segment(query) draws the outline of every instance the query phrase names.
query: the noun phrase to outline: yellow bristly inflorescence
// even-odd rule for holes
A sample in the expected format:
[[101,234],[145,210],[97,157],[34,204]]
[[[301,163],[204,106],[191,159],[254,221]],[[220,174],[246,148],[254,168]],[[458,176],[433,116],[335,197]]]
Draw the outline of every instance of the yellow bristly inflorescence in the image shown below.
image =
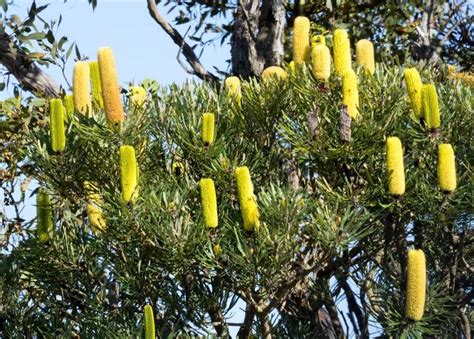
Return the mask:
[[37,226],[36,231],[39,241],[46,241],[50,239],[53,228],[53,219],[51,203],[50,198],[46,191],[42,188],[40,188],[37,193]]
[[456,176],[455,157],[453,149],[450,144],[440,144],[438,147],[438,181],[439,187],[441,191],[449,193],[454,191],[456,188]]
[[396,196],[400,196],[404,194],[405,190],[405,179],[404,166],[402,144],[398,137],[388,137],[386,141],[386,156],[387,168],[389,175],[389,194]]
[[102,212],[103,200],[99,192],[97,184],[86,181],[84,183],[84,187],[87,193],[87,200],[88,200],[86,208],[91,228],[94,233],[99,233],[105,230],[106,226],[106,221],[104,217]]
[[227,78],[226,77],[224,84],[227,93],[229,97],[236,101],[239,105],[241,104],[241,100],[242,96],[241,91],[241,84],[240,79],[236,76],[231,76]]
[[244,229],[247,231],[251,231],[258,230],[260,225],[258,209],[249,170],[247,167],[236,167],[235,173],[237,184],[238,194],[240,206]]
[[371,41],[365,39],[361,39],[356,44],[356,60],[358,64],[364,66],[366,70],[370,71],[370,74],[374,74],[375,70],[374,47]]
[[296,65],[301,65],[309,60],[310,44],[310,22],[308,18],[303,16],[296,17],[294,22],[293,39],[293,60]]
[[339,76],[343,76],[347,70],[352,69],[351,62],[350,40],[349,40],[347,32],[343,29],[337,29],[334,31],[333,44],[333,51],[334,67],[335,71]]
[[313,37],[312,51],[311,55],[312,59],[312,69],[314,76],[318,79],[326,82],[329,80],[331,69],[331,59],[330,52],[329,48],[325,44],[325,38],[321,35]]
[[65,133],[64,120],[64,108],[61,99],[50,99],[50,125],[51,145],[54,152],[61,152],[64,150],[66,141]]
[[98,59],[102,92],[102,96],[108,122],[114,125],[120,125],[124,119],[124,112],[120,97],[120,89],[117,77],[115,62],[112,49],[109,47],[101,47],[98,52]]
[[100,73],[98,61],[90,61],[89,63],[90,75],[92,86],[92,98],[94,106],[97,109],[103,109],[104,107],[102,96],[102,90],[100,78]]
[[200,184],[201,202],[203,211],[204,221],[205,226],[209,228],[214,228],[218,226],[218,218],[217,203],[215,187],[213,180],[209,178],[204,178],[200,180]]
[[278,66],[271,66],[267,68],[262,72],[261,77],[263,81],[266,81],[270,79],[275,78],[282,80],[284,80],[288,77],[288,73],[282,68]]
[[147,304],[144,308],[145,326],[145,339],[155,339],[155,324],[153,310],[151,306],[152,305]]
[[128,145],[124,145],[120,147],[121,180],[122,198],[125,203],[128,203],[133,200],[137,196],[136,192],[138,188],[138,168],[135,155],[135,151],[133,147]]
[[406,317],[416,321],[421,320],[423,316],[424,311],[426,288],[426,262],[424,252],[419,249],[417,250],[408,250],[407,267],[407,277],[406,300]]
[[75,110],[88,116],[92,116],[93,112],[90,91],[91,93],[90,82],[90,74],[89,63],[86,61],[79,61],[74,64],[73,75],[73,94],[74,104]]
[[132,107],[138,108],[142,108],[145,106],[147,98],[147,93],[145,89],[143,87],[139,86],[131,86],[129,90],[130,100]]
[[404,70],[404,76],[406,85],[410,100],[412,108],[417,118],[422,118],[422,82],[420,76],[418,72],[415,68],[409,68]]
[[359,97],[357,80],[357,76],[352,69],[348,69],[344,74],[342,78],[343,102],[347,107],[348,112],[349,116],[353,119],[357,119],[359,112],[358,108],[359,106]]
[[213,113],[204,113],[202,116],[202,140],[205,146],[208,146],[212,144],[214,140],[215,121],[215,117]]
[[425,120],[426,124],[429,129],[438,129],[440,126],[440,115],[438,99],[436,88],[434,84],[426,84],[422,86],[422,106],[423,116]]

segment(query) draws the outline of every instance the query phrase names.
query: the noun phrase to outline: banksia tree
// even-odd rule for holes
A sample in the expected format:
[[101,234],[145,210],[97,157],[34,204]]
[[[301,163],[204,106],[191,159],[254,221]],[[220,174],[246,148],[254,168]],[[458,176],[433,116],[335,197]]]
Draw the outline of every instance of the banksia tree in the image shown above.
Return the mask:
[[417,118],[423,118],[422,111],[422,82],[419,74],[416,68],[408,68],[404,70],[404,75],[406,86],[411,104],[413,110]]
[[389,137],[386,141],[386,156],[387,170],[389,174],[389,190],[390,194],[396,196],[402,196],[405,192],[405,171],[404,166],[402,145],[400,140],[396,137]]
[[301,65],[305,63],[309,60],[310,46],[310,22],[308,18],[303,16],[296,17],[294,22],[293,37],[293,60],[296,65]]
[[356,119],[359,114],[359,102],[358,81],[357,76],[353,70],[349,68],[344,74],[342,78],[342,94],[343,98],[342,100],[343,104],[347,106],[348,113],[351,118]]
[[449,193],[454,191],[456,188],[456,173],[455,158],[453,149],[450,144],[439,144],[438,147],[438,184],[441,191]]
[[365,68],[370,74],[374,74],[375,69],[374,47],[372,42],[366,39],[361,39],[356,44],[356,59],[357,63]]
[[50,99],[50,126],[51,146],[54,152],[61,152],[64,150],[66,143],[66,139],[64,123],[65,118],[64,113],[64,107],[60,99]]
[[98,59],[102,91],[102,95],[107,119],[112,125],[120,125],[124,119],[124,112],[120,97],[120,87],[119,87],[113,51],[110,47],[101,47],[98,52]]
[[214,228],[218,226],[218,220],[217,203],[215,187],[213,180],[209,178],[202,178],[199,183],[201,195],[201,201],[205,226],[209,228]]
[[40,241],[46,241],[50,239],[54,227],[53,220],[52,207],[49,195],[43,188],[40,188],[37,193],[36,207],[37,211],[36,230],[37,236]]
[[434,130],[440,128],[440,113],[437,93],[436,90],[436,86],[433,84],[426,84],[422,86],[422,106],[423,116],[425,121],[428,128]]
[[351,57],[350,42],[347,32],[343,29],[335,29],[333,37],[333,43],[334,67],[335,71],[339,76],[343,76],[347,70],[352,69]]
[[253,187],[249,170],[247,167],[237,167],[235,170],[235,174],[237,186],[241,214],[243,222],[243,226],[246,231],[257,231],[260,225],[259,214]]
[[313,73],[316,78],[326,82],[328,81],[330,76],[331,70],[331,59],[330,52],[329,48],[325,45],[325,41],[324,36],[318,36],[313,39],[312,51],[311,55],[312,61],[312,69]]
[[93,113],[92,108],[91,95],[90,78],[90,74],[89,63],[85,61],[79,61],[74,64],[73,77],[73,94],[74,104],[75,110],[88,116],[92,116]]
[[97,61],[90,61],[89,63],[90,75],[92,87],[92,99],[95,109],[103,109],[104,106],[102,96],[102,92],[100,76],[99,65]]
[[408,251],[407,266],[407,276],[406,299],[406,317],[416,321],[421,320],[423,316],[424,311],[426,288],[426,261],[424,253],[421,249]]
[[206,147],[212,144],[214,140],[215,128],[215,117],[213,113],[204,113],[202,116],[202,122],[201,133],[202,141]]

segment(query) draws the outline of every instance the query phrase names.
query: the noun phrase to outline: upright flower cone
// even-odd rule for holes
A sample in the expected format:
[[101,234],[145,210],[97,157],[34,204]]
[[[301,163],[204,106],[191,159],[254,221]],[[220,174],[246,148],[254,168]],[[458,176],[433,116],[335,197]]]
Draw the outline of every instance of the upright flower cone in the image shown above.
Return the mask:
[[232,100],[235,100],[240,106],[242,97],[241,90],[241,84],[240,79],[236,76],[232,76],[225,79],[224,85],[228,95]]
[[202,140],[205,146],[208,146],[212,144],[214,140],[215,120],[215,118],[213,113],[204,113],[202,116]]
[[409,68],[404,70],[404,76],[407,89],[412,107],[416,117],[421,119],[422,115],[422,82],[419,74],[416,68]]
[[64,123],[64,108],[61,99],[50,99],[50,128],[51,142],[52,148],[54,152],[61,152],[64,150],[66,141]]
[[67,121],[74,113],[74,102],[73,95],[72,94],[64,96],[63,103],[66,115],[65,116],[65,120]]
[[274,77],[281,80],[285,80],[288,76],[288,73],[282,68],[278,66],[271,66],[269,67],[268,67],[262,72],[261,77],[263,81],[266,81]]
[[213,180],[209,178],[204,178],[200,180],[201,201],[202,205],[205,226],[209,228],[214,228],[218,226],[218,218],[217,203],[215,187]]
[[388,137],[386,141],[386,153],[387,169],[389,173],[389,194],[396,196],[400,196],[404,194],[405,190],[405,177],[404,170],[403,153],[401,141],[396,137]]
[[296,65],[301,65],[309,60],[310,44],[310,22],[308,18],[303,16],[296,17],[294,22],[293,39],[293,60]]
[[438,99],[436,88],[434,84],[427,84],[422,86],[422,106],[423,114],[426,124],[429,129],[438,129],[440,126],[440,115]]
[[450,144],[440,144],[438,147],[438,181],[439,187],[441,191],[449,193],[454,191],[456,188],[456,176],[455,157],[453,149]]
[[73,94],[74,104],[75,110],[86,115],[90,117],[93,113],[90,92],[91,92],[90,83],[90,74],[89,63],[86,61],[79,61],[75,63],[73,71]]
[[147,98],[147,93],[145,89],[143,87],[139,86],[131,86],[129,90],[130,96],[130,101],[133,107],[138,108],[142,108],[145,106]]
[[359,106],[359,97],[357,81],[357,76],[353,70],[349,68],[344,74],[342,78],[343,102],[347,107],[348,113],[352,119],[357,119],[359,112],[358,108]]
[[104,217],[102,212],[103,200],[98,191],[97,184],[89,182],[84,182],[84,187],[87,193],[87,198],[88,202],[86,208],[91,228],[94,233],[99,233],[105,230],[106,226],[106,221]]
[[249,170],[247,167],[237,167],[235,171],[240,207],[245,231],[251,231],[258,230],[260,225],[258,207],[257,208],[256,198],[254,194],[253,187]]
[[347,32],[343,29],[336,29],[334,32],[333,42],[334,64],[335,71],[339,76],[343,76],[347,70],[352,69],[351,62],[350,40],[349,40]]
[[372,75],[375,71],[374,48],[372,42],[366,39],[361,39],[356,44],[356,60],[359,65],[363,65],[367,71],[368,70]]
[[137,190],[138,178],[137,164],[135,155],[135,151],[133,147],[128,145],[124,145],[120,147],[121,178],[122,198],[125,203],[129,203],[136,196],[135,191]]
[[103,109],[104,107],[102,96],[102,90],[100,78],[100,74],[98,61],[90,61],[89,64],[90,74],[92,86],[92,92],[93,104],[96,109]]
[[312,53],[312,69],[314,76],[318,79],[326,82],[329,80],[331,69],[331,59],[330,52],[329,48],[325,44],[325,40],[324,36],[320,35],[313,38]]
[[124,119],[124,113],[122,104],[120,98],[120,88],[118,82],[114,57],[112,49],[109,47],[101,47],[98,52],[98,59],[102,92],[102,96],[108,122],[114,125],[121,125]]
[[144,308],[145,324],[145,339],[155,339],[155,324],[153,310],[151,306],[152,305],[147,304]]
[[407,267],[407,277],[406,300],[406,317],[417,321],[422,319],[424,311],[426,288],[426,262],[424,252],[421,250],[408,250]]
[[52,209],[50,200],[49,196],[43,188],[40,188],[37,193],[37,226],[36,231],[39,241],[46,241],[50,239],[53,228],[53,220]]

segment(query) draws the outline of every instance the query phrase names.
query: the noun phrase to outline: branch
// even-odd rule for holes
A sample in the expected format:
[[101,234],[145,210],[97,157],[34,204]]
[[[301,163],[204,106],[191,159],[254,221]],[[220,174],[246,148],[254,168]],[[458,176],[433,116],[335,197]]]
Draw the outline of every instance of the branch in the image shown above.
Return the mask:
[[199,77],[200,79],[210,81],[217,81],[218,77],[207,71],[201,63],[199,59],[194,52],[194,51],[185,41],[183,37],[174,27],[169,24],[166,20],[159,12],[154,0],[147,0],[148,8],[150,14],[157,24],[168,34],[175,44],[181,47],[182,53],[193,70],[193,74]]
[[27,55],[13,40],[11,37],[4,32],[0,33],[0,62],[18,81],[21,87],[37,96],[46,97],[58,97],[60,94],[60,88],[56,82],[48,75],[39,68]]

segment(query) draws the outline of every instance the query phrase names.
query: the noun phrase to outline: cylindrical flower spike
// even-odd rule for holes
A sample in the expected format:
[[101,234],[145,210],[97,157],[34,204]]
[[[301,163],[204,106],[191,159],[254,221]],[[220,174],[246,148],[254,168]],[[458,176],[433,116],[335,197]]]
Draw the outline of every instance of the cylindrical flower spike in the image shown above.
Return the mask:
[[357,76],[352,69],[348,69],[344,74],[342,78],[343,102],[347,107],[348,113],[352,119],[357,119],[359,112],[358,108],[359,106],[359,97],[357,80]]
[[65,120],[66,120],[74,114],[74,102],[73,95],[71,94],[69,95],[64,96],[63,103],[65,110]]
[[426,124],[429,129],[438,129],[440,126],[440,115],[438,99],[436,88],[434,84],[427,84],[422,86],[422,105],[423,113]]
[[278,66],[271,66],[267,68],[262,72],[261,77],[263,81],[266,81],[274,77],[281,80],[285,80],[288,76],[288,73],[282,68]]
[[214,228],[218,226],[218,218],[217,203],[215,187],[213,180],[209,178],[204,178],[200,180],[201,201],[202,205],[205,226],[209,228]]
[[241,91],[241,84],[240,79],[236,76],[232,76],[225,79],[224,85],[228,95],[233,99],[240,105],[242,96]]
[[[328,47],[324,44],[324,40],[324,36],[316,36],[319,37],[317,41],[323,41],[323,42],[314,42],[312,48],[312,69],[313,73],[316,78],[326,82],[329,80],[331,69],[331,60],[330,51]],[[312,39],[315,40],[316,37]]]
[[147,98],[147,93],[145,89],[143,87],[139,86],[131,86],[129,90],[131,105],[136,108],[143,108],[146,102]]
[[456,188],[456,176],[455,157],[453,149],[450,144],[440,144],[438,147],[438,181],[439,187],[441,191],[449,193],[454,191]]
[[49,196],[43,188],[40,188],[37,193],[37,226],[36,230],[39,241],[46,241],[50,239],[53,228],[53,220],[52,209],[50,200]]
[[133,147],[128,145],[124,145],[120,147],[121,178],[122,198],[125,203],[128,203],[133,200],[135,194],[134,194],[137,189],[137,181],[138,177],[137,170],[137,164],[135,155],[135,151]]
[[406,317],[417,321],[422,319],[424,311],[426,288],[426,262],[424,252],[421,250],[408,250],[407,267],[407,277],[406,300]]
[[74,104],[75,110],[86,115],[90,117],[93,113],[92,108],[91,98],[90,91],[91,93],[90,82],[90,74],[89,63],[86,61],[79,61],[74,64],[73,75],[73,94]]
[[417,118],[422,118],[422,82],[419,74],[416,68],[409,68],[404,70],[404,76],[406,85],[410,100],[412,108]]
[[101,47],[98,52],[98,59],[102,92],[102,96],[108,122],[115,125],[120,125],[124,119],[124,113],[122,104],[120,98],[120,89],[117,77],[115,62],[112,49],[109,47]]
[[155,324],[153,310],[151,306],[152,305],[147,304],[144,308],[145,324],[145,339],[155,339]]
[[208,146],[213,143],[214,139],[215,122],[215,118],[213,113],[204,113],[202,116],[202,140],[205,146]]
[[398,137],[388,137],[386,141],[386,153],[387,169],[389,173],[389,191],[391,195],[400,196],[404,194],[405,190],[405,177],[404,170],[403,153],[402,146],[401,142]]
[[370,73],[370,74],[374,74],[375,70],[374,48],[372,42],[366,39],[361,39],[356,44],[356,60],[359,65],[363,65]]
[[258,230],[260,225],[258,207],[257,208],[256,198],[254,194],[253,187],[249,170],[247,167],[237,167],[235,171],[240,207],[245,231],[251,231]]
[[106,226],[106,221],[102,213],[103,200],[98,191],[97,184],[89,182],[84,182],[84,187],[87,193],[87,198],[88,202],[86,208],[91,228],[93,232],[97,234],[105,230]]
[[94,107],[99,109],[103,109],[104,106],[102,96],[102,90],[100,78],[100,74],[98,61],[90,61],[89,64],[90,74],[92,86],[92,95]]
[[61,99],[50,99],[50,125],[51,145],[54,152],[61,152],[64,150],[66,141],[65,133],[64,120],[64,108]]
[[296,65],[301,65],[308,61],[309,57],[310,47],[310,22],[308,18],[303,16],[296,17],[294,22],[293,39],[293,59]]
[[350,40],[349,40],[347,32],[343,29],[336,29],[334,32],[333,42],[334,64],[335,72],[342,77],[347,70],[352,69],[351,62]]

